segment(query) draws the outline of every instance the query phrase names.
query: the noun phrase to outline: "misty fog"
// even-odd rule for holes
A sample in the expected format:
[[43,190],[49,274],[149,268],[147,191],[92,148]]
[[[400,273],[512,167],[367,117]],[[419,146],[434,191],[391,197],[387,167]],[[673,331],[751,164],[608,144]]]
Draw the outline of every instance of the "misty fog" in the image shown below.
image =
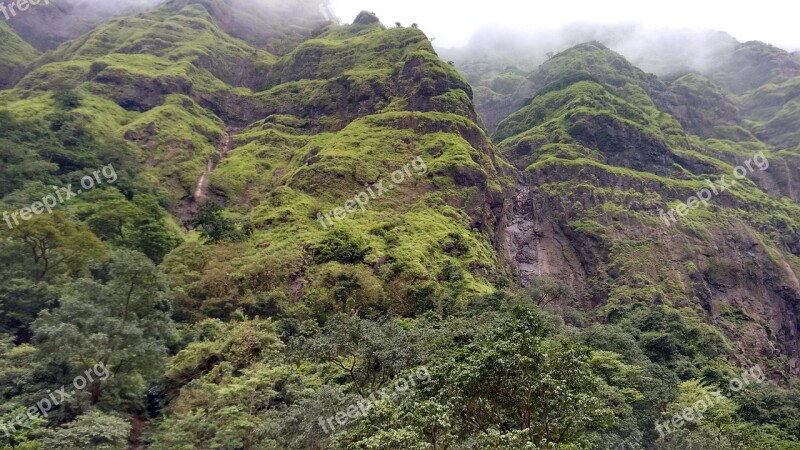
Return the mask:
[[643,70],[665,77],[689,71],[707,72],[713,65],[716,57],[733,49],[738,41],[727,33],[709,30],[662,28],[653,28],[634,23],[613,25],[582,23],[566,25],[558,29],[521,31],[511,31],[496,27],[489,27],[478,30],[467,45],[461,48],[439,48],[439,52],[443,57],[463,64],[479,60],[508,63],[522,70],[532,70],[553,54],[584,42],[598,41],[620,53]]
[[[533,70],[551,55],[583,42],[598,41],[617,51],[643,70],[667,77],[691,71],[708,72],[719,57],[730,52],[736,44],[755,36],[758,40],[781,47],[780,43],[794,42],[781,48],[791,51],[800,47],[800,40],[791,32],[781,28],[783,14],[775,14],[774,32],[767,32],[759,19],[770,3],[747,11],[754,19],[750,22],[744,19],[743,10],[733,7],[724,8],[728,22],[738,14],[742,18],[732,30],[711,28],[725,21],[717,17],[702,17],[693,9],[694,14],[680,14],[680,1],[667,11],[649,7],[630,7],[625,0],[618,1],[599,12],[595,6],[582,4],[534,6],[508,0],[467,6],[449,1],[430,3],[409,0],[401,4],[379,1],[351,0],[201,0],[212,13],[219,11],[218,20],[227,33],[277,54],[286,52],[292,46],[272,47],[269,41],[323,26],[329,21],[350,23],[360,10],[373,10],[387,27],[398,21],[406,26],[416,23],[431,38],[442,58],[452,61],[469,76],[469,66],[489,62],[495,67],[505,64],[523,71]],[[53,0],[52,4],[20,17],[9,25],[41,51],[55,48],[64,41],[76,38],[109,18],[145,11],[159,3],[168,8],[181,8],[192,0]],[[280,17],[279,34],[265,25]],[[233,14],[218,9],[222,2],[234,5]],[[43,20],[50,33],[33,32]],[[587,16],[595,16],[595,20],[579,22]],[[660,22],[673,22],[656,26],[651,23]],[[771,36],[782,42],[772,42]]]

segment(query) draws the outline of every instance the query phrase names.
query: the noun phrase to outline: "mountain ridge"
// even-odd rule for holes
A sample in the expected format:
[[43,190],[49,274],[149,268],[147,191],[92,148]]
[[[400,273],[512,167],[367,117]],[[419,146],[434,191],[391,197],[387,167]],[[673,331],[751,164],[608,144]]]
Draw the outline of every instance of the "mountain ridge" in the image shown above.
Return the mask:
[[[55,386],[104,367],[109,380],[88,382],[68,405],[0,437],[0,446],[39,448],[531,448],[670,449],[744,445],[756,448],[797,448],[800,359],[800,188],[798,181],[796,57],[773,47],[711,36],[713,52],[732,52],[711,71],[658,76],[645,72],[597,39],[579,43],[526,68],[539,56],[520,53],[517,67],[475,57],[466,69],[442,57],[418,27],[387,27],[365,10],[350,24],[334,23],[324,1],[268,2],[251,11],[230,0],[171,0],[131,15],[105,16],[41,55],[8,30],[27,60],[11,60],[0,97],[0,209],[18,213],[19,225],[0,231],[0,389],[7,401],[0,409],[3,427]],[[707,417],[664,434],[661,423],[716,391],[727,394]],[[50,214],[21,215],[34,201],[79,184],[86,190]],[[744,373],[757,382],[743,393],[730,387]],[[114,170],[114,180],[100,185],[99,168]],[[35,27],[55,23],[30,15]]]

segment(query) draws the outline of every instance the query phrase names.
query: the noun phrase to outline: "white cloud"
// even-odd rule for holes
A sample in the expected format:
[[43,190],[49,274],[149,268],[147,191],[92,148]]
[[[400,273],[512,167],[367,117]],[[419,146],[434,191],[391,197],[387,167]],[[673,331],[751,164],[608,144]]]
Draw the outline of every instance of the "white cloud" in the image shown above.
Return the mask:
[[660,2],[650,2],[639,0],[612,0],[608,1],[586,0],[559,1],[555,0],[493,0],[483,3],[449,0],[331,0],[333,8],[339,18],[349,24],[362,9],[375,12],[384,24],[390,25],[398,21],[407,26],[416,22],[429,37],[435,37],[437,46],[447,47],[464,45],[476,29],[488,25],[497,25],[514,29],[554,29],[573,22],[597,22],[601,23],[636,22],[651,26],[709,28],[727,32],[741,41],[759,40],[791,50],[800,50],[800,35],[797,31],[797,19],[800,12],[800,4],[787,0],[761,0],[757,2],[747,2],[684,0],[672,0]]

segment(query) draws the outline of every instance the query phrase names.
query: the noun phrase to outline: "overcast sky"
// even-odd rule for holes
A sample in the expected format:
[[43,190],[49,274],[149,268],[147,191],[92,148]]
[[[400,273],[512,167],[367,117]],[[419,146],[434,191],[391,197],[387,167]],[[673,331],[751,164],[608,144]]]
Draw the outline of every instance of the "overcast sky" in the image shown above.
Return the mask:
[[800,50],[800,3],[796,0],[773,0],[743,1],[663,0],[658,2],[643,0],[489,0],[482,6],[473,6],[481,3],[464,0],[330,0],[337,17],[349,24],[362,9],[375,12],[384,24],[391,25],[398,21],[407,26],[417,22],[429,37],[436,37],[436,46],[445,47],[461,46],[466,43],[474,31],[484,25],[500,25],[515,29],[553,29],[572,22],[598,22],[602,23],[637,22],[650,26],[684,28],[707,28],[728,32],[740,41],[759,40],[790,50]]

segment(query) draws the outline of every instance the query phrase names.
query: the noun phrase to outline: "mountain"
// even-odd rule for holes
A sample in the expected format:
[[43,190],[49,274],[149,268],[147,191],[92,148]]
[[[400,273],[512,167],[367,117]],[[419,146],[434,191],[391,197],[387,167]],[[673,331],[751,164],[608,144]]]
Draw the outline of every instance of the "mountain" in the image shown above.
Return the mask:
[[[493,136],[501,152],[526,175],[518,184],[514,207],[507,212],[506,231],[500,240],[505,243],[505,257],[517,270],[530,276],[570,274],[570,283],[581,287],[592,304],[610,312],[634,301],[694,308],[698,317],[740,337],[748,355],[786,356],[790,373],[797,372],[795,320],[798,298],[796,230],[798,213],[792,175],[799,154],[793,149],[770,147],[744,128],[734,98],[703,76],[690,74],[668,84],[630,65],[622,56],[595,42],[578,46],[554,56],[529,77],[539,89],[527,105],[501,122]],[[676,222],[663,214],[705,189],[715,197],[706,180],[720,180],[725,175],[739,184]],[[734,170],[763,152],[763,169],[746,170],[753,179],[734,180]],[[751,318],[752,323],[734,323],[728,318],[732,310]]]
[[102,0],[65,0],[57,2],[44,2],[22,11],[10,18],[8,24],[26,41],[41,51],[53,49],[64,42],[78,37],[90,31],[99,24],[113,17],[134,14],[157,4],[161,0],[124,0],[117,2],[113,2]]
[[368,10],[342,25],[325,0],[189,0],[109,2],[76,0],[34,8],[0,28],[7,43],[0,68],[0,309],[0,448],[308,449],[337,448],[799,448],[800,349],[800,212],[797,56],[758,42],[741,43],[717,31],[664,35],[633,44],[645,31],[634,25],[612,28],[575,27],[560,36],[497,50],[512,35],[485,33],[465,49],[438,51],[418,26],[387,28]]
[[2,57],[0,60],[0,88],[7,88],[13,85],[17,78],[22,75],[25,66],[37,57],[38,53],[32,46],[22,39],[5,23],[0,23],[0,36],[5,44],[2,50]]

